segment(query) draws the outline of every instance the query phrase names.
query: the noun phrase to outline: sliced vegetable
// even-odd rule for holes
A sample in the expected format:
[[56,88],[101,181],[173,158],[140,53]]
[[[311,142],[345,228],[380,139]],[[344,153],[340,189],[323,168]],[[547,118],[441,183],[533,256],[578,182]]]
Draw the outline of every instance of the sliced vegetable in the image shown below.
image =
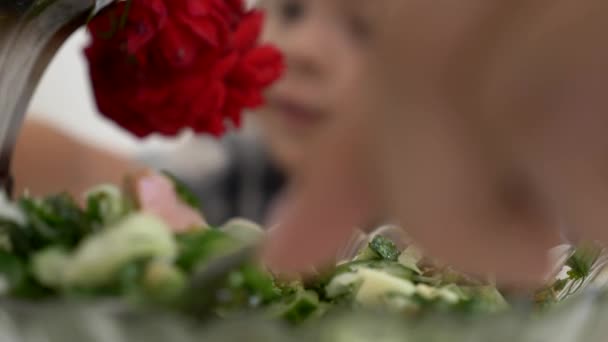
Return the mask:
[[33,255],[32,260],[32,271],[35,278],[37,280],[43,285],[50,287],[62,287],[64,283],[65,275],[70,259],[69,252],[63,248],[59,247],[49,247]]
[[355,293],[362,281],[361,275],[357,272],[350,272],[336,275],[325,288],[325,293],[328,298],[333,299],[350,294]]
[[220,227],[220,230],[228,235],[234,239],[245,244],[252,244],[260,241],[264,236],[264,230],[257,224],[249,220],[237,218],[229,221]]
[[90,237],[79,246],[69,264],[65,273],[65,284],[71,286],[83,287],[103,285],[110,282],[115,272],[130,261],[146,257],[153,258],[161,258],[171,260],[177,256],[177,246],[169,228],[161,221],[153,216],[145,214],[132,214],[114,226]]
[[101,185],[90,190],[86,195],[86,201],[87,205],[86,212],[87,216],[93,221],[105,226],[113,224],[122,219],[134,209],[130,199],[123,195],[122,191],[118,187],[111,185]]
[[414,247],[409,247],[399,255],[398,262],[405,267],[411,270],[420,275],[423,273],[418,266],[418,264],[422,258],[420,252]]
[[356,295],[356,299],[358,302],[367,306],[377,306],[382,303],[383,296],[389,293],[398,293],[407,296],[413,295],[416,291],[416,287],[411,281],[397,277],[375,269],[365,268],[361,268],[357,272],[361,279],[362,283]]
[[143,277],[143,286],[147,295],[160,302],[170,302],[177,299],[182,293],[186,287],[186,275],[171,263],[164,260],[153,260],[146,265]]

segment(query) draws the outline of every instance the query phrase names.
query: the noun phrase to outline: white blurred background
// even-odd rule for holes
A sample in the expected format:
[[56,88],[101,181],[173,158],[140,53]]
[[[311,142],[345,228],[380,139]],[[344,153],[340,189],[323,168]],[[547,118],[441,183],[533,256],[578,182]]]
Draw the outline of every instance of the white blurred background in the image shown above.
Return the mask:
[[104,146],[119,153],[128,154],[133,154],[147,148],[154,148],[153,145],[159,146],[158,139],[143,144],[117,128],[110,122],[102,118],[97,112],[94,104],[88,79],[85,61],[82,51],[88,39],[85,29],[81,29],[69,39],[59,52],[46,71],[32,100],[28,114],[33,118],[42,119],[89,143]]

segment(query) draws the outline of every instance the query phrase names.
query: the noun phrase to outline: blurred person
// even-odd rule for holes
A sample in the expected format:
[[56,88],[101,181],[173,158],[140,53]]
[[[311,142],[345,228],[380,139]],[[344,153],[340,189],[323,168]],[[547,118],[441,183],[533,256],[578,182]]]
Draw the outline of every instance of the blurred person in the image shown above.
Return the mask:
[[[364,65],[365,86],[352,91],[350,116],[341,116],[309,153],[310,159],[293,188],[289,206],[265,251],[266,261],[277,270],[304,270],[312,263],[326,262],[341,240],[380,203],[390,211],[425,250],[469,272],[494,272],[501,280],[529,285],[542,280],[549,265],[546,253],[562,231],[575,242],[581,239],[607,241],[606,217],[608,201],[606,131],[608,120],[605,96],[606,46],[604,42],[607,3],[599,0],[563,1],[408,1],[394,0],[366,1],[338,0],[344,12],[360,15],[370,28],[369,45]],[[362,140],[372,145],[369,149],[360,148]]]
[[[538,191],[503,152],[509,146],[493,144],[502,136],[477,128],[468,120],[475,112],[457,112],[464,106],[475,109],[475,99],[467,92],[481,74],[484,59],[477,56],[476,44],[492,46],[493,40],[472,29],[484,26],[484,12],[474,6],[450,7],[436,11],[434,5],[415,1],[409,4],[387,0],[374,4],[336,0],[266,0],[259,4],[267,10],[267,23],[264,39],[277,45],[286,54],[287,74],[267,94],[267,106],[256,114],[263,142],[230,136],[225,139],[230,163],[214,177],[207,177],[197,188],[209,223],[215,225],[235,216],[244,216],[259,221],[268,216],[285,184],[293,182],[298,199],[285,202],[295,213],[275,221],[280,225],[266,253],[268,262],[277,268],[304,269],[312,262],[327,262],[341,242],[348,240],[354,228],[373,221],[386,208],[432,253],[473,272],[486,272],[491,270],[528,281],[543,273],[546,263],[546,249],[557,243],[557,219]],[[429,29],[402,32],[401,24],[406,18],[410,27],[420,26]],[[462,116],[446,115],[438,109],[452,109]],[[457,44],[445,44],[464,38],[466,49]],[[496,9],[494,15],[512,13]]]
[[[262,222],[284,186],[299,169],[303,168],[309,146],[336,116],[350,114],[342,109],[342,101],[351,95],[349,87],[360,82],[362,53],[366,48],[366,28],[358,18],[342,11],[335,3],[321,0],[262,0],[257,3],[267,14],[262,40],[277,46],[285,54],[287,67],[284,77],[267,91],[267,105],[252,115],[253,133],[234,132],[227,135],[221,142],[223,158],[217,158],[212,162],[224,161],[222,167],[210,167],[195,177],[190,169],[185,180],[196,192],[203,201],[203,210],[211,224],[218,225],[231,218],[238,216]],[[120,182],[123,175],[148,166],[173,170],[180,176],[180,170],[173,165],[178,157],[196,164],[194,153],[204,154],[205,150],[194,151],[189,148],[174,156],[142,156],[142,164],[82,143],[41,122],[27,121],[18,144],[13,166],[17,177],[19,191],[26,188],[36,195],[66,190],[78,193],[89,186],[102,182]],[[56,150],[56,154],[42,152],[42,147],[47,151]],[[46,176],[41,175],[40,170],[46,170]]]
[[359,17],[343,11],[334,1],[316,0],[261,0],[256,4],[266,12],[265,28],[262,39],[266,42],[277,46],[285,56],[287,69],[282,79],[269,88],[266,94],[266,105],[252,114],[256,132],[251,135],[230,135],[224,141],[227,151],[228,159],[226,166],[213,175],[207,175],[197,183],[190,181],[203,201],[203,207],[209,222],[217,224],[236,216],[242,216],[260,222],[264,221],[273,209],[281,192],[295,174],[306,165],[309,148],[330,123],[340,116],[351,115],[344,109],[344,103],[351,96],[350,87],[361,82],[362,58],[367,46],[367,29]]

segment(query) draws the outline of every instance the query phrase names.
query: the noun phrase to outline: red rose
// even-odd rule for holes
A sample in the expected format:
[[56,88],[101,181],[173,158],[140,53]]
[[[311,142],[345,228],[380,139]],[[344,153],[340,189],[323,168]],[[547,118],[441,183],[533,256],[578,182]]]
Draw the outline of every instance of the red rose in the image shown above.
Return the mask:
[[261,91],[278,78],[283,70],[282,56],[274,47],[258,46],[257,42],[263,23],[263,14],[258,11],[246,11],[242,0],[132,0],[117,2],[97,15],[88,25],[93,39],[85,51],[88,60],[93,89],[99,110],[106,116],[139,137],[155,133],[174,136],[187,127],[199,133],[223,134],[227,118],[238,126],[243,109],[256,107],[263,104]]

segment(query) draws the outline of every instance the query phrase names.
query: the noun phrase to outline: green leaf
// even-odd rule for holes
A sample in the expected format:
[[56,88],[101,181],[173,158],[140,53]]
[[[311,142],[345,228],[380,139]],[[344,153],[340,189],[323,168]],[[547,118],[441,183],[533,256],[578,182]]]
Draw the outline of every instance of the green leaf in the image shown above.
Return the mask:
[[113,186],[108,185],[97,187],[91,190],[86,196],[87,204],[85,211],[87,217],[91,222],[95,222],[101,227],[113,224],[125,217],[130,213],[133,212],[134,206],[128,198],[122,194],[121,190]]
[[303,322],[313,315],[320,307],[319,299],[317,293],[312,291],[300,290],[296,294],[292,300],[282,306],[278,312],[279,317],[285,318],[288,322],[296,324]]
[[28,239],[32,248],[38,249],[52,245],[56,245],[68,247],[74,247],[85,237],[91,233],[94,229],[89,219],[85,213],[77,204],[69,194],[59,194],[40,200],[25,198],[21,199],[19,203],[26,215],[28,224],[25,228],[29,235]]
[[144,274],[143,275],[143,285],[146,295],[156,302],[168,304],[175,303],[186,288],[186,278],[185,274],[171,263],[157,260],[153,260],[146,265]]
[[40,300],[47,299],[58,296],[56,292],[40,284],[32,278],[28,276],[19,286],[11,291],[11,296],[17,298],[21,298],[27,300]]
[[276,287],[272,278],[268,273],[253,265],[245,265],[241,271],[243,278],[243,286],[247,287],[254,294],[260,296],[263,302],[269,302],[279,298],[280,292],[278,288]]
[[119,287],[119,291],[126,294],[134,295],[138,295],[141,290],[142,280],[144,276],[148,261],[147,257],[142,259],[135,260],[122,267],[116,274],[117,282]]
[[190,233],[181,234],[177,236],[179,252],[177,261],[177,265],[189,274],[191,272],[202,263],[216,257],[221,256],[232,251],[241,245],[226,234],[216,229],[207,229]]
[[0,289],[0,292],[6,292],[17,288],[21,286],[24,281],[26,277],[26,273],[25,268],[21,261],[15,256],[4,251],[0,251],[0,275],[5,283],[1,285],[7,289]]
[[395,244],[391,240],[380,235],[376,235],[372,240],[369,245],[370,248],[379,255],[385,260],[393,261],[397,261],[400,253]]
[[418,264],[422,258],[420,253],[413,247],[409,247],[400,254],[398,260],[400,264],[409,269],[420,275],[423,273],[418,266]]
[[382,256],[372,249],[368,244],[365,248],[361,249],[357,255],[355,256],[354,260],[359,261],[382,260]]
[[463,299],[464,299],[456,308],[466,313],[484,313],[484,314],[500,312],[507,310],[510,306],[499,291],[494,286],[478,286],[472,287],[465,286],[461,287],[457,287],[462,291]]
[[94,287],[109,284],[114,280],[114,276],[118,270],[134,261],[150,258],[165,258],[170,260],[177,255],[178,247],[173,235],[164,222],[155,216],[143,213],[137,213],[129,216],[115,225],[89,237],[81,243],[75,251],[66,267],[65,280],[67,285],[82,287]]
[[170,179],[173,183],[175,191],[178,196],[183,202],[187,204],[191,207],[197,210],[201,210],[201,205],[200,200],[185,184],[185,183],[180,180],[174,175],[167,171],[162,171],[162,173]]
[[15,255],[20,257],[24,257],[28,256],[31,252],[33,248],[32,243],[32,236],[31,232],[25,227],[21,226],[15,222],[2,219],[0,219],[0,229],[4,234],[8,236],[8,244],[10,248],[3,248],[4,251],[9,251]]
[[601,254],[601,248],[595,245],[589,244],[585,244],[576,248],[574,254],[567,260],[566,265],[571,268],[568,272],[568,276],[573,280],[577,280],[585,278],[588,276],[592,266]]

